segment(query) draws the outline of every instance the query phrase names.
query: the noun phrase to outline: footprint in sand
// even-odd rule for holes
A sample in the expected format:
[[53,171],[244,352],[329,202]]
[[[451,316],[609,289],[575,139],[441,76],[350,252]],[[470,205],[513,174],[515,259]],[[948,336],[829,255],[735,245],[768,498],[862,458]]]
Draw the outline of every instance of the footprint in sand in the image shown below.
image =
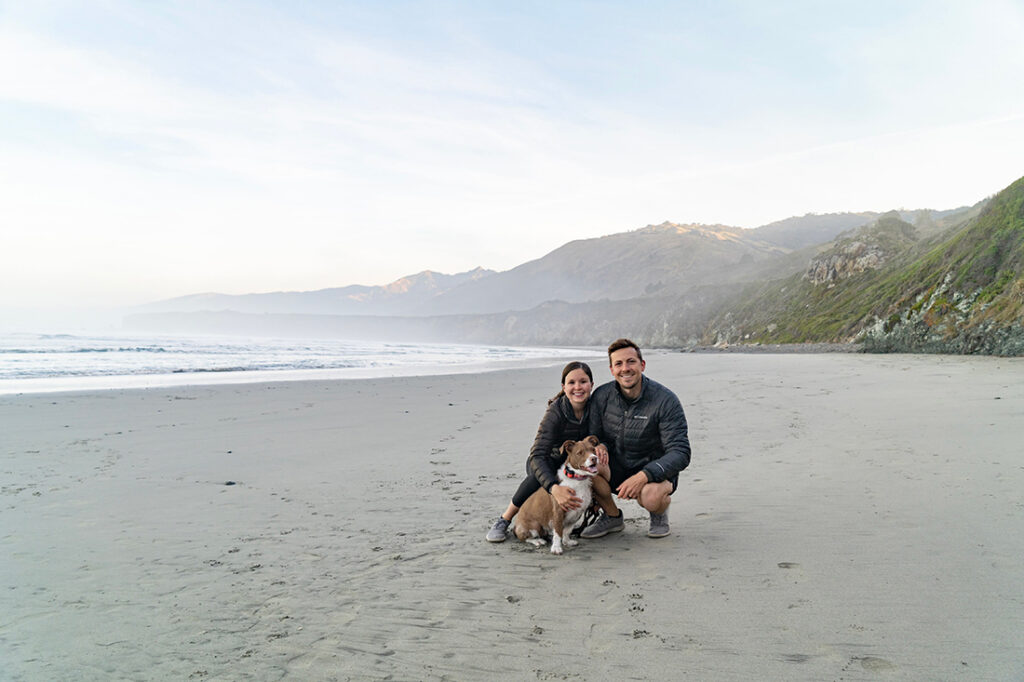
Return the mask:
[[859,664],[862,669],[871,672],[885,672],[895,670],[898,666],[883,658],[871,656],[856,656],[851,658],[848,662],[842,669],[843,673],[847,671],[853,666]]
[[862,668],[868,671],[875,672],[887,671],[896,669],[897,666],[887,660],[876,657],[866,656],[853,660],[859,660]]

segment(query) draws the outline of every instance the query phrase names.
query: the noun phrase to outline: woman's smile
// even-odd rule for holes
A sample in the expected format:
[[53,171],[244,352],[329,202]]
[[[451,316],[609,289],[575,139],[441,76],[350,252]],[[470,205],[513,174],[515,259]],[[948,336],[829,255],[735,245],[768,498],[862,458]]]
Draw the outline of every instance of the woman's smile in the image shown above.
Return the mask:
[[594,384],[583,369],[577,369],[572,371],[567,375],[563,384],[563,389],[570,402],[576,405],[584,405],[590,396]]

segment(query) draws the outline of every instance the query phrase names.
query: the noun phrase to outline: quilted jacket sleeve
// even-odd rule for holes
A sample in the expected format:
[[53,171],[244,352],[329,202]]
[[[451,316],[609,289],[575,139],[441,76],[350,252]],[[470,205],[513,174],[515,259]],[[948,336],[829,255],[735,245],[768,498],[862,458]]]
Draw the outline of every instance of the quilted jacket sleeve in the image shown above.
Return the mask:
[[666,390],[660,402],[658,419],[661,440],[664,453],[661,457],[645,465],[643,469],[651,481],[658,482],[663,481],[683,470],[689,465],[691,453],[686,419],[682,406],[674,393]]
[[605,431],[603,418],[610,393],[609,387],[605,385],[594,390],[588,406],[588,415],[587,422],[584,429],[584,435],[593,435],[597,437],[599,441],[609,447],[610,439]]
[[559,408],[559,401],[557,400],[549,406],[542,419],[535,438],[528,461],[528,467],[544,489],[549,491],[552,486],[559,482],[556,474],[557,468],[561,463],[561,458],[554,449],[561,446],[561,442],[555,442],[564,432],[564,418]]

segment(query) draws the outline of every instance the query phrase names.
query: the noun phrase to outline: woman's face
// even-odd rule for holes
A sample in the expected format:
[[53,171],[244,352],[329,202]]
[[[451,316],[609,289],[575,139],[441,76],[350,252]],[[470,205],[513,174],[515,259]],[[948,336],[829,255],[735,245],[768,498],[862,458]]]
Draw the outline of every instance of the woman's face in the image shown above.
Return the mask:
[[584,405],[590,397],[593,386],[591,379],[583,369],[574,369],[566,375],[563,385],[563,390],[573,405]]

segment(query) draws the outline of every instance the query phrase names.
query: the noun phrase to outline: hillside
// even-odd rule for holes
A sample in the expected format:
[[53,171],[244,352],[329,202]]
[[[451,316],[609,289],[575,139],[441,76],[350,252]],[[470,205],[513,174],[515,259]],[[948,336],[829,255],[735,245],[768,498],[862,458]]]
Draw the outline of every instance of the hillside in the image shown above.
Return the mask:
[[133,312],[138,314],[224,311],[257,314],[382,315],[414,314],[426,301],[444,292],[467,282],[477,281],[493,275],[493,271],[478,267],[472,271],[450,275],[427,270],[401,278],[386,285],[376,286],[355,285],[311,291],[259,293],[239,295],[208,293],[179,297],[138,307]]
[[[507,271],[457,286],[427,301],[415,315],[486,314],[528,310],[545,303],[555,301],[571,303],[649,299],[653,315],[659,302],[702,288],[719,287],[784,277],[801,271],[821,247],[819,237],[827,243],[850,225],[862,225],[866,219],[879,213],[809,215],[750,230],[720,225],[663,223],[621,233],[570,242],[544,256]],[[924,223],[929,233],[948,229],[950,217],[963,214],[968,208],[942,212],[923,210],[904,213],[909,218]],[[788,245],[811,244],[794,252]]]
[[456,275],[445,275],[427,270],[384,286],[371,287],[358,285],[307,292],[283,292],[239,295],[203,294],[178,298],[143,306],[132,312],[143,314],[222,311],[257,314],[429,316],[483,314],[528,310],[549,301],[576,303],[606,300],[627,300],[639,297],[676,295],[693,287],[749,281],[763,277],[765,272],[793,272],[801,264],[783,260],[789,249],[755,238],[755,231],[719,225],[681,225],[667,222],[626,232],[570,242],[541,257],[500,273],[478,269]]
[[876,314],[877,322],[863,333],[865,345],[868,350],[979,353],[1006,355],[1024,355],[1024,177],[991,199],[978,216],[950,238],[933,247],[903,270],[886,278],[899,292],[881,314]]
[[541,346],[605,346],[610,339],[627,335],[646,346],[671,347],[691,347],[699,343],[707,319],[734,290],[729,286],[699,288],[680,296],[639,298],[630,300],[569,303],[559,301],[547,302],[526,311],[421,317],[405,316],[358,316],[291,314],[250,314],[227,311],[134,314],[125,318],[126,327],[134,331],[154,333],[185,333],[313,338],[329,337],[356,340],[419,342],[447,342]]
[[644,345],[683,348],[711,345],[860,342],[867,350],[1023,354],[1024,182],[1023,178],[988,200],[949,211],[921,210],[883,213],[808,215],[752,230],[724,226],[661,224],[607,236],[570,242],[542,257],[501,273],[479,269],[453,276],[425,271],[382,287],[346,287],[315,292],[187,297],[145,307],[126,319],[126,326],[144,330],[343,337],[359,339],[529,344],[600,345],[617,336],[630,336]]
[[495,313],[527,310],[549,301],[581,302],[674,296],[700,286],[731,284],[785,276],[802,270],[816,246],[806,246],[794,252],[789,245],[815,245],[831,239],[850,225],[860,225],[875,213],[800,216],[750,230],[720,225],[681,224],[666,222],[612,235],[570,242],[539,258],[499,273],[480,268],[451,276],[427,270],[382,286],[351,285],[320,290],[230,295],[211,293],[180,297],[141,306],[131,312],[140,314],[224,311],[256,314],[424,316]]
[[792,217],[750,230],[757,238],[793,250],[798,250],[830,241],[842,232],[857,228],[878,218],[879,214],[872,212],[852,213],[808,214],[798,217]]
[[747,230],[725,226],[683,225],[667,223],[592,239],[573,241],[538,259],[480,281],[457,287],[433,299],[423,310],[431,314],[490,313],[527,310],[548,301],[581,302],[606,300],[623,300],[646,296],[662,296],[677,293],[698,285],[719,284],[750,280],[755,264],[779,259],[787,250],[752,238]]
[[922,238],[917,229],[893,213],[841,238],[815,258],[803,274],[748,286],[710,320],[702,340],[706,343],[791,343],[860,340],[868,350],[1014,354],[1024,353],[1024,334],[1022,330],[1024,235],[1024,179],[1020,179],[970,214],[975,215],[954,228],[932,230],[933,236]]

